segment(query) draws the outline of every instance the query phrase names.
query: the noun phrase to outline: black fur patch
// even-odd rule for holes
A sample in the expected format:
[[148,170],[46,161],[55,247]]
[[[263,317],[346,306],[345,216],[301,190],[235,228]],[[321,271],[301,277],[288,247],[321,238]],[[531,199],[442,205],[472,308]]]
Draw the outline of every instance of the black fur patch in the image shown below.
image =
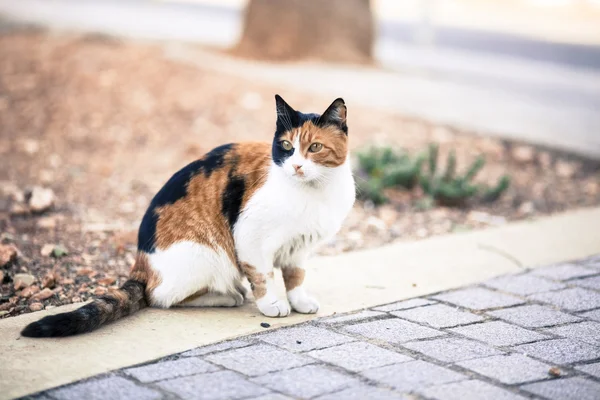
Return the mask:
[[154,252],[155,248],[155,242],[156,226],[158,221],[158,217],[155,211],[158,208],[168,204],[172,204],[184,197],[187,193],[187,187],[190,180],[197,174],[202,173],[208,178],[214,170],[223,167],[225,155],[234,148],[234,144],[227,144],[216,148],[207,154],[201,159],[191,163],[173,175],[165,185],[159,191],[152,200],[141,222],[138,234],[138,250],[148,253]]
[[230,172],[227,185],[222,195],[222,212],[229,222],[230,229],[232,229],[237,221],[240,212],[245,189],[245,181],[243,177],[231,174]]

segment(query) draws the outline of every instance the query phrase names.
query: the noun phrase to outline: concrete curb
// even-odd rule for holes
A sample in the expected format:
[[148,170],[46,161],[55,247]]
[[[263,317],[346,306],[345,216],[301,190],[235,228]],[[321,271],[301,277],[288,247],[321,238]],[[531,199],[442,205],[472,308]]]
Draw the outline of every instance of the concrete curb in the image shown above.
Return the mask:
[[[318,316],[351,311],[462,286],[519,270],[524,266],[530,267],[581,258],[600,253],[600,207],[574,211],[533,221],[520,222],[486,230],[433,238],[416,242],[401,243],[337,256],[312,259],[308,279],[308,286],[321,302],[322,308]],[[63,339],[39,340],[20,338],[19,332],[26,324],[43,316],[73,309],[75,305],[25,315],[0,321],[0,399],[9,399],[37,392],[112,370],[148,361],[196,347],[263,330],[259,324],[267,320],[274,327],[296,324],[314,317],[295,314],[285,319],[269,319],[262,317],[251,304],[237,309],[146,310],[88,335]]]

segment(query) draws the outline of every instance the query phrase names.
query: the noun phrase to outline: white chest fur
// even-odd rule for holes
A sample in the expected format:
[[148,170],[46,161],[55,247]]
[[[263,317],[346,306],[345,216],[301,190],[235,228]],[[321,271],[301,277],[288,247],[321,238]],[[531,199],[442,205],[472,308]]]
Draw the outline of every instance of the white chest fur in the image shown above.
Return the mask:
[[241,260],[255,264],[276,263],[284,262],[292,256],[305,256],[302,253],[320,243],[329,239],[337,233],[354,203],[355,197],[355,188],[350,166],[348,162],[331,172],[326,183],[316,187],[302,185],[290,178],[280,167],[273,165],[266,183],[255,193],[241,213],[234,230],[236,249]]

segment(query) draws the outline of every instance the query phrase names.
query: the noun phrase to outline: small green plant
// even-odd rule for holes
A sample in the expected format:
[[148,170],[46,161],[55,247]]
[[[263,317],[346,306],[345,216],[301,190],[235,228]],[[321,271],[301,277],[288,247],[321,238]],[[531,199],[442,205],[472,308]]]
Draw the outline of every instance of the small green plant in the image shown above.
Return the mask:
[[425,154],[421,154],[413,158],[405,152],[397,151],[389,147],[373,147],[364,152],[358,153],[359,172],[364,176],[359,176],[358,184],[360,197],[372,201],[376,204],[381,204],[386,202],[387,198],[384,193],[385,188],[400,187],[407,189],[411,189],[417,184],[422,166],[425,160]]
[[[473,184],[473,180],[485,164],[485,158],[481,155],[472,163],[463,175],[456,175],[456,153],[451,150],[444,170],[438,173],[439,146],[435,144],[431,144],[426,152],[422,152],[413,157],[406,152],[387,147],[372,147],[365,151],[357,154],[358,161],[357,182],[359,198],[372,201],[376,206],[388,201],[384,191],[389,188],[400,188],[412,190],[418,183],[427,196],[415,202],[416,209],[425,210],[431,208],[436,203],[451,206],[461,206],[470,199],[478,197],[485,202],[492,202],[498,199],[511,183],[508,176],[504,175],[494,187]],[[425,163],[427,163],[427,172],[422,171]]]
[[510,180],[505,174],[493,188],[483,185],[477,185],[472,182],[473,180],[485,164],[485,158],[481,155],[470,165],[465,174],[461,176],[456,174],[456,155],[454,151],[449,154],[445,170],[438,175],[437,169],[437,165],[439,153],[439,149],[437,145],[433,144],[429,146],[428,157],[428,169],[427,174],[422,173],[420,177],[420,184],[424,192],[438,203],[450,206],[458,206],[463,204],[471,198],[481,195],[482,200],[487,202],[496,201],[509,186]]

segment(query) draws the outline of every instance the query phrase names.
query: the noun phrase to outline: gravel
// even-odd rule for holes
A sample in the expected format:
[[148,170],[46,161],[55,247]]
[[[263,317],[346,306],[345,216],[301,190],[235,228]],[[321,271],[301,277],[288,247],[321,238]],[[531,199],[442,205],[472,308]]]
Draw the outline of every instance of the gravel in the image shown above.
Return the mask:
[[[4,318],[60,305],[83,302],[125,282],[135,254],[137,226],[152,196],[173,173],[221,143],[248,140],[270,141],[274,126],[274,94],[282,89],[218,73],[166,59],[162,48],[155,44],[126,42],[97,35],[78,35],[20,31],[0,34],[0,219],[0,244],[14,246],[18,254],[4,253],[0,267],[0,318]],[[441,164],[451,148],[456,151],[459,170],[481,153],[486,156],[487,165],[477,178],[479,183],[493,183],[505,172],[512,176],[512,185],[500,200],[491,204],[470,204],[462,209],[443,207],[419,209],[420,191],[390,191],[390,203],[381,207],[358,201],[337,238],[320,250],[320,254],[333,254],[400,241],[480,228],[576,208],[600,204],[600,180],[598,163],[551,151],[477,136],[477,132],[463,132],[384,112],[349,104],[350,137],[353,151],[371,143],[398,145],[412,151],[423,149],[430,142],[440,143]],[[286,99],[297,109],[314,112],[330,103],[331,99],[286,90]],[[35,278],[29,286],[14,288],[16,274],[30,274]]]

